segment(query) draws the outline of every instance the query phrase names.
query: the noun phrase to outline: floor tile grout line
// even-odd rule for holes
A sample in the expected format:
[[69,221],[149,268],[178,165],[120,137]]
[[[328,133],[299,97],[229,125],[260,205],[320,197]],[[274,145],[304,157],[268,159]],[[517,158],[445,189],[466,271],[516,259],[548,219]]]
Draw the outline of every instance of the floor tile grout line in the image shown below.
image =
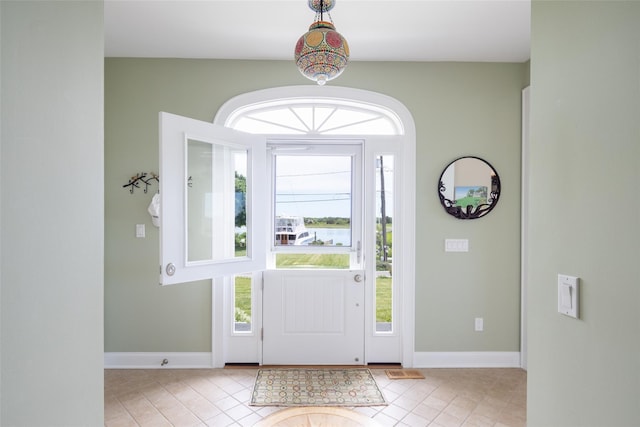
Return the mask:
[[[519,370],[490,370],[480,369],[458,370],[448,370],[421,370],[425,374],[426,380],[414,380],[406,386],[399,382],[384,380],[384,376],[375,376],[381,390],[391,406],[396,405],[399,410],[396,414],[404,413],[400,420],[390,417],[383,412],[386,407],[370,407],[366,412],[368,417],[384,419],[395,419],[395,424],[406,425],[411,422],[401,422],[415,416],[424,419],[417,410],[432,395],[445,398],[445,406],[439,406],[436,415],[430,414],[432,422],[445,411],[455,418],[464,413],[464,419],[460,423],[465,423],[475,415],[479,415],[478,408],[484,404],[484,411],[494,409],[491,419],[494,424],[499,420],[519,426],[526,425],[526,372]],[[240,398],[242,394],[250,393],[251,375],[244,371],[237,375],[228,372],[212,371],[190,374],[176,373],[172,380],[178,381],[192,393],[212,404],[227,417],[230,409],[242,406],[246,412],[239,411],[238,419],[232,419],[235,425],[246,425],[258,417],[265,417],[274,411],[256,411]],[[188,403],[178,398],[176,388],[166,388],[167,378],[156,380],[143,372],[140,376],[134,375],[126,379],[125,373],[115,376],[112,382],[107,381],[105,390],[109,390],[108,396],[124,408],[127,415],[136,425],[140,424],[123,402],[125,395],[142,394],[147,401],[168,421],[166,416],[151,401],[150,396],[143,394],[149,387],[158,385],[194,417],[200,422],[208,424],[209,419],[204,419],[191,410]],[[225,397],[235,399],[235,405],[224,410],[197,388],[193,380],[207,380],[224,392]],[[225,389],[224,382],[209,381],[226,376],[231,382],[231,390]],[[463,397],[476,404],[470,408],[460,404]],[[447,411],[455,406],[463,412]],[[420,398],[415,398],[417,392]]]

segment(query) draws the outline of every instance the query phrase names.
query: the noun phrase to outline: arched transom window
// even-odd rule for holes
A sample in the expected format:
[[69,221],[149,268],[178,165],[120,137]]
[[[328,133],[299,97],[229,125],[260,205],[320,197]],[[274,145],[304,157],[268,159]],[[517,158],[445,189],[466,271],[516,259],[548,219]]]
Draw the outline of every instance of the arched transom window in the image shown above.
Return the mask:
[[315,98],[282,99],[257,103],[240,107],[227,117],[225,126],[245,132],[259,134],[276,134],[335,135],[403,135],[404,131],[401,120],[393,111],[377,105],[336,99]]

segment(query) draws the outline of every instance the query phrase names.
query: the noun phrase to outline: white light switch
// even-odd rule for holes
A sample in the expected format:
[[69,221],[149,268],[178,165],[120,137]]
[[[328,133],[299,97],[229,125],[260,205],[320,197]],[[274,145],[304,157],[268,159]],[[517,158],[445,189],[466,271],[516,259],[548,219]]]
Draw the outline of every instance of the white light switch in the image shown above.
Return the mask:
[[579,278],[577,277],[560,274],[558,276],[558,312],[565,315],[575,318],[578,318],[578,308]]
[[139,238],[144,238],[145,236],[145,224],[136,224],[136,237]]
[[445,252],[469,252],[469,243],[468,239],[445,239]]

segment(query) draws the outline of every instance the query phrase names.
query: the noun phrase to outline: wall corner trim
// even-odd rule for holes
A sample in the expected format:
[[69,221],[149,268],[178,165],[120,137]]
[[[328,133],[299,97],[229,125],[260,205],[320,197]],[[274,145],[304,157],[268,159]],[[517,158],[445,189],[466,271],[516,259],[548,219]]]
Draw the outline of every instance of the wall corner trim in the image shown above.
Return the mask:
[[521,368],[520,352],[415,352],[413,367],[420,368]]
[[[209,368],[213,367],[213,357],[211,352],[104,352],[104,369],[186,369]],[[169,362],[162,365],[165,359]]]

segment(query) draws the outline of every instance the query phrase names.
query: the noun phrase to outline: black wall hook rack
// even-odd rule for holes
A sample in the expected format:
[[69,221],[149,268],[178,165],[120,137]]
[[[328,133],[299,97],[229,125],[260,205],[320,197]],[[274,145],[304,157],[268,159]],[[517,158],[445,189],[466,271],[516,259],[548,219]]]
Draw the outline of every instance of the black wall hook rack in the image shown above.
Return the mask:
[[155,181],[159,183],[159,175],[152,172],[148,173],[144,172],[141,172],[130,178],[128,183],[122,186],[124,188],[129,187],[130,194],[133,194],[135,188],[141,188],[141,183],[144,184],[143,192],[146,193],[148,192],[148,187]]

